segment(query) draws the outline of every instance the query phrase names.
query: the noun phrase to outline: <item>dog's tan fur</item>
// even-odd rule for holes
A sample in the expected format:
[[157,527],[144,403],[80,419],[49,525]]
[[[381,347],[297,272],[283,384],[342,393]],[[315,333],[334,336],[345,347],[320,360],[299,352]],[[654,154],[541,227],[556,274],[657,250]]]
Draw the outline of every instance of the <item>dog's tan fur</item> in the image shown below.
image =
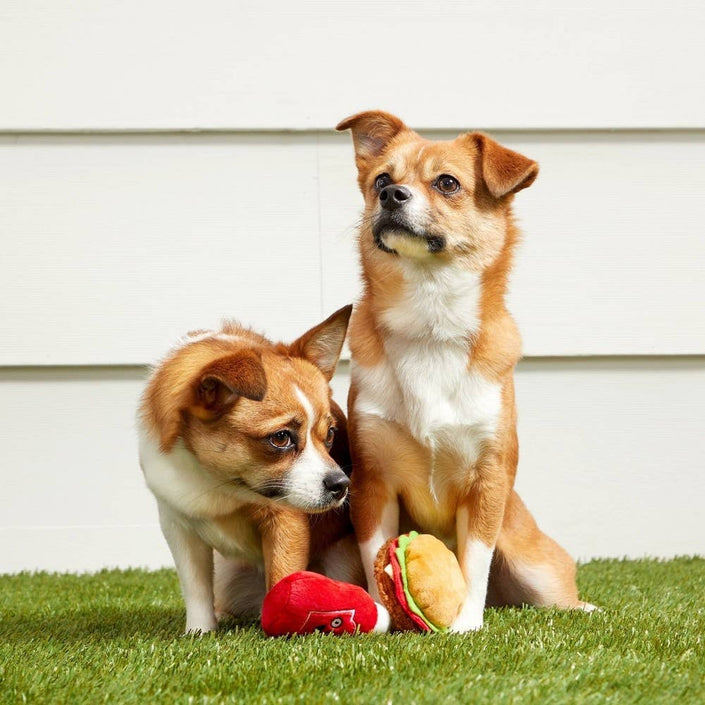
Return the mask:
[[[504,301],[518,233],[511,210],[514,193],[532,184],[539,171],[536,163],[477,132],[440,142],[425,140],[390,113],[375,111],[354,115],[337,126],[352,131],[359,185],[366,203],[359,240],[364,291],[351,319],[349,342],[353,361],[348,413],[354,468],[350,509],[370,584],[371,560],[380,545],[401,528],[414,527],[437,535],[456,550],[469,587],[468,602],[455,627],[458,631],[480,628],[484,603],[555,605],[570,608],[581,607],[575,583],[575,565],[566,552],[540,530],[513,489],[518,459],[513,372],[521,353],[520,335]],[[457,385],[478,386],[480,397],[476,405],[470,391],[458,402],[453,386],[425,398],[423,359],[430,373],[437,362],[463,360]],[[381,201],[383,184],[406,189],[411,195],[392,216],[404,225],[388,224]],[[467,300],[477,309],[475,317],[454,300],[454,280],[467,287]],[[437,403],[439,419],[464,413],[452,405],[462,403],[478,417],[440,422],[427,409]],[[415,311],[426,316],[418,287],[428,287],[429,325],[416,327]],[[442,193],[440,175],[452,175],[460,185],[458,192]],[[375,391],[381,384],[394,403]],[[492,566],[487,589],[490,555]]]

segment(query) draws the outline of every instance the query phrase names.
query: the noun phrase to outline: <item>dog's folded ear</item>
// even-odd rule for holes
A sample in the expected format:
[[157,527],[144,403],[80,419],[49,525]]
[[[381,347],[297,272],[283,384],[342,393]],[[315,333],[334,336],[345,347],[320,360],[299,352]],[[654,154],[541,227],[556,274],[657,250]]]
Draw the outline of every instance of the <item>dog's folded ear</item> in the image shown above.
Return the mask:
[[499,199],[509,194],[515,193],[531,185],[538,175],[539,167],[536,162],[520,154],[501,145],[486,135],[478,132],[474,132],[464,136],[476,146],[481,164],[482,177],[487,188],[493,197]]
[[306,359],[318,367],[323,373],[327,380],[332,378],[343,346],[352,309],[352,305],[347,305],[337,311],[324,321],[305,333],[288,347],[289,355]]
[[246,348],[202,363],[187,354],[180,355],[172,363],[158,370],[147,388],[143,401],[143,411],[158,435],[161,451],[170,452],[183,429],[184,414],[190,414],[202,420],[215,420],[233,406],[239,397],[261,400],[266,393],[267,382],[259,351]]
[[215,419],[227,411],[239,397],[245,397],[252,400],[261,401],[266,393],[267,383],[260,352],[252,349],[245,349],[217,359],[207,365],[200,373],[193,388],[193,399],[188,410],[199,418],[206,420]]
[[375,157],[382,153],[390,141],[400,132],[409,129],[399,118],[383,111],[366,111],[351,116],[343,120],[336,126],[336,130],[341,131],[351,129],[358,169],[362,169],[368,159]]

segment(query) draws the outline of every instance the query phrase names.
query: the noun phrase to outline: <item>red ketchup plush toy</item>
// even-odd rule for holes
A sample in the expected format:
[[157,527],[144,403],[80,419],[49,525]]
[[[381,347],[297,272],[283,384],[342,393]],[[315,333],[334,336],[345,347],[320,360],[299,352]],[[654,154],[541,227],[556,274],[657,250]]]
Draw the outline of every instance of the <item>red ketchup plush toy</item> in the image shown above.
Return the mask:
[[306,571],[295,573],[278,582],[265,597],[262,609],[262,628],[269,637],[318,632],[337,634],[354,633],[386,632],[391,629],[436,632],[446,632],[459,613],[466,595],[466,586],[455,555],[434,537],[411,532],[387,542],[380,550],[375,566],[375,575],[383,605],[376,604],[365,590],[357,586],[332,580],[319,574]]

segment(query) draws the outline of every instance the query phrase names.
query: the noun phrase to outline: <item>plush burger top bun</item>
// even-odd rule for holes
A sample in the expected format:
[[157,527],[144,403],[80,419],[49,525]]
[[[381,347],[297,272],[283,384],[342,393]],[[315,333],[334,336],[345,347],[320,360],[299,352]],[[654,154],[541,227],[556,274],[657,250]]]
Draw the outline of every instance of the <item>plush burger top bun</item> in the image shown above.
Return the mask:
[[[406,587],[416,609],[422,612],[422,621],[428,623],[431,630],[442,631],[451,625],[459,613],[466,596],[466,585],[455,555],[439,540],[430,535],[412,532],[403,543],[407,545],[401,567],[406,576]],[[408,604],[400,604],[393,580],[389,575],[390,569],[384,570],[390,562],[390,546],[398,546],[399,538],[387,541],[378,554],[375,566],[375,572],[382,602],[388,610],[397,629],[424,629],[414,611]]]

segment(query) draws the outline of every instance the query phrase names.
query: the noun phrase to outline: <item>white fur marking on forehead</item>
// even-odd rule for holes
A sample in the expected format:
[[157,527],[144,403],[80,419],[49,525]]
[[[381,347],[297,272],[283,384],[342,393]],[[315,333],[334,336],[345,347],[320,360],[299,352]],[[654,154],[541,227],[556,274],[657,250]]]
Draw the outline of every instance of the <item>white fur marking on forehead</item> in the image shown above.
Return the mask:
[[307,416],[309,433],[310,435],[310,430],[315,420],[315,415],[314,408],[307,396],[304,394],[298,386],[294,385],[294,390],[297,397],[301,403]]
[[335,467],[329,457],[325,457],[316,449],[312,440],[312,429],[315,419],[314,408],[310,401],[298,386],[294,385],[295,393],[302,405],[308,418],[305,447],[291,468],[286,482],[288,503],[303,510],[320,509],[324,498],[324,491],[323,478]]

